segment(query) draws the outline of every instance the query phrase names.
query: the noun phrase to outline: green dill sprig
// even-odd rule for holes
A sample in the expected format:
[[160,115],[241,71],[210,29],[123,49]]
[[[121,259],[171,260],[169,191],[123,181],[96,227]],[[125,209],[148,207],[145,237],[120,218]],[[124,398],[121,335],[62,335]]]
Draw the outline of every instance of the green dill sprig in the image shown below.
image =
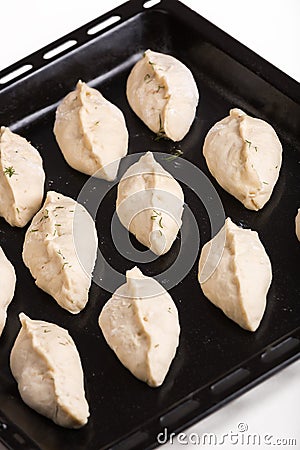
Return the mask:
[[44,220],[48,219],[49,217],[49,212],[47,208],[45,208],[43,212],[43,215],[40,219],[38,223],[40,223]]
[[58,255],[60,255],[62,258],[63,259],[65,260],[66,259],[64,255],[63,254],[60,249],[57,251]]
[[144,77],[144,81],[147,83],[149,83],[151,80],[151,76],[148,72]]
[[[252,142],[246,139],[245,138],[245,143],[247,143],[249,147],[249,150],[251,148],[252,144]],[[253,146],[256,152],[258,151],[258,147],[257,146]]]
[[161,216],[161,213],[153,209],[154,210],[152,210],[154,214],[151,216],[151,220],[156,220],[157,216]]
[[165,158],[165,161],[172,161],[177,158],[183,154],[183,151],[179,149],[176,149],[170,156]]
[[166,87],[162,85],[158,85],[158,87],[156,91],[157,94],[160,90],[160,89],[164,89]]
[[70,268],[72,267],[66,259],[66,258],[63,254],[60,249],[57,252],[61,257],[64,261],[63,266],[62,264],[62,269],[66,268],[64,267],[67,266]]
[[17,175],[17,174],[13,166],[8,166],[10,167],[6,167],[4,170],[4,174],[10,177],[10,179],[13,175]]
[[[162,223],[162,213],[157,211],[153,209],[152,212],[153,210],[153,215],[151,215],[151,220],[156,221],[154,220],[158,219],[158,224],[161,229],[165,228],[164,227]],[[161,230],[159,230],[161,235],[162,235],[162,234]]]

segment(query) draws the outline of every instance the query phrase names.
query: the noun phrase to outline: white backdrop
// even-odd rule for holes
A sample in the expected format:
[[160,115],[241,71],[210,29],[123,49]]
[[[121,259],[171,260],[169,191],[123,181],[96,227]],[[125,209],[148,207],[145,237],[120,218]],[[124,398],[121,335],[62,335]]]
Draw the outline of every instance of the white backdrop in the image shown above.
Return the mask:
[[[299,23],[300,15],[300,0],[252,0],[248,2],[237,0],[186,0],[182,2],[192,8],[300,82],[300,64],[299,53],[300,31]],[[124,2],[116,0],[84,0],[84,2],[71,0],[10,0],[1,2],[0,51],[0,70],[12,63],[115,7]],[[239,423],[247,424],[249,433],[258,433],[262,436],[267,434],[277,438],[297,438],[297,446],[284,445],[285,449],[300,449],[300,429],[299,425],[300,409],[300,387],[299,383],[300,360],[260,385],[202,421],[186,433],[195,432],[200,435],[205,432],[214,433],[220,438],[223,433],[236,432]],[[275,446],[266,443],[258,446],[252,445],[244,446],[227,444],[219,447],[226,449],[235,448],[268,449]],[[167,449],[195,448],[193,444],[188,445],[176,443],[166,445]],[[214,447],[206,445],[203,449]],[[283,447],[277,444],[277,448]]]
[[[300,81],[300,62],[299,53],[300,31],[299,23],[300,17],[300,0],[251,0],[247,2],[240,0],[183,0],[184,3],[261,55],[294,78]],[[3,0],[1,4],[0,49],[0,70],[21,58],[51,42],[69,32],[117,6],[125,2],[118,0],[86,0],[82,1],[66,0]]]

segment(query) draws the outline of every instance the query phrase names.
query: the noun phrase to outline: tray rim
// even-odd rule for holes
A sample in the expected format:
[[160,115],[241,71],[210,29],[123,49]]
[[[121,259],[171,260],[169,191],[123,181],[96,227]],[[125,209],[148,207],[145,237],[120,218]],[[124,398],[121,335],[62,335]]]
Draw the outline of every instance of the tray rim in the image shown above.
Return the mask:
[[[213,40],[213,44],[261,78],[269,83],[296,103],[300,104],[300,94],[299,83],[289,75],[284,72],[251,49],[201,15],[184,4],[179,0],[162,0],[150,8],[143,8],[145,0],[129,0],[124,3],[57,39],[36,51],[29,54],[0,71],[0,79],[8,75],[21,67],[28,64],[34,66],[24,73],[17,76],[5,83],[0,84],[0,93],[6,89],[21,81],[31,75],[38,70],[47,66],[76,49],[107,32],[112,30],[136,15],[150,11],[165,11],[168,13],[182,17],[198,30],[196,22],[200,19],[204,27],[202,32],[205,36],[208,32],[214,31],[215,35]],[[122,17],[119,21],[108,26],[92,35],[88,35],[86,31],[114,15]],[[44,59],[43,55],[66,42],[73,39],[78,42],[70,48],[64,50],[57,55],[49,59]],[[281,82],[284,77],[284,83]]]

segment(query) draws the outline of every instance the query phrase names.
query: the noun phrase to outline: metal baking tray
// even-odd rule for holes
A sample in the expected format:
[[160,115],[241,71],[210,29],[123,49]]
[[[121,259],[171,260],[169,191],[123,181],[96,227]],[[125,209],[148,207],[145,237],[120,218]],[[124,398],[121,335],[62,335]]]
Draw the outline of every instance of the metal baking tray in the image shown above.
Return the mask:
[[[0,122],[28,139],[41,152],[47,177],[46,190],[57,190],[76,199],[88,177],[70,168],[65,162],[58,148],[52,131],[56,105],[75,85],[79,78],[97,88],[124,112],[130,135],[129,153],[150,150],[161,153],[171,153],[177,147],[183,151],[182,157],[198,167],[208,176],[222,200],[226,214],[236,222],[258,231],[272,262],[273,280],[269,293],[266,311],[260,327],[255,333],[246,332],[227,318],[203,296],[197,280],[197,261],[184,279],[170,291],[179,311],[181,326],[180,345],[164,384],[155,390],[133,377],[121,364],[105,342],[97,323],[99,312],[111,294],[93,283],[88,305],[80,315],[73,316],[59,307],[50,297],[37,288],[22,261],[21,254],[25,230],[12,228],[1,218],[0,223],[0,243],[16,268],[17,282],[15,297],[9,308],[7,324],[0,341],[0,440],[13,449],[73,450],[114,449],[147,449],[157,445],[156,436],[165,428],[170,432],[178,432],[209,414],[298,357],[300,346],[300,280],[299,275],[300,245],[295,236],[294,219],[299,206],[300,170],[300,123],[299,86],[296,82],[200,16],[175,0],[163,0],[151,8],[145,8],[142,1],[134,0],[119,7],[0,72]],[[29,408],[21,400],[9,368],[9,354],[20,326],[18,315],[22,310],[33,318],[52,321],[68,329],[79,349],[85,374],[86,391],[91,413],[88,425],[78,431],[62,429]],[[283,164],[278,182],[269,203],[259,212],[248,211],[236,200],[220,188],[208,172],[202,153],[203,140],[210,127],[226,115],[231,107],[238,107],[271,123],[277,132],[283,145]],[[200,100],[195,120],[188,135],[178,144],[163,140],[155,141],[154,136],[129,108],[125,93],[126,79],[133,64],[147,48],[168,53],[178,58],[192,70],[200,92]],[[124,272],[134,264],[115,250],[110,233],[110,222],[115,209],[116,185],[108,190],[96,219],[101,252],[117,270]],[[191,189],[184,185],[185,198],[198,223],[202,245],[211,237],[206,210]],[[145,274],[155,275],[171,265],[177,254],[180,243],[180,238],[168,254],[152,262],[140,265]],[[49,59],[43,56],[68,40],[76,41],[74,46]],[[5,83],[5,77],[24,65],[31,67],[27,72]],[[165,167],[175,170],[178,159],[164,162]],[[113,16],[114,24],[105,21]],[[100,24],[101,30],[92,29]]]

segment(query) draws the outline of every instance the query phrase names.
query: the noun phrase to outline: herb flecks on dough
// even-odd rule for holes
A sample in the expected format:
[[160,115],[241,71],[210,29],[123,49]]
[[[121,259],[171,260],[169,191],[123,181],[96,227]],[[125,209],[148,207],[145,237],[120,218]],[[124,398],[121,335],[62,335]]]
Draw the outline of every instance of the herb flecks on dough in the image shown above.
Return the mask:
[[[153,209],[152,212],[153,210],[153,215],[151,215],[151,220],[156,221],[157,218],[158,220],[158,224],[161,229],[165,228],[164,227],[162,223],[162,216],[161,212],[159,212]],[[162,236],[161,230],[159,230],[161,234]]]

